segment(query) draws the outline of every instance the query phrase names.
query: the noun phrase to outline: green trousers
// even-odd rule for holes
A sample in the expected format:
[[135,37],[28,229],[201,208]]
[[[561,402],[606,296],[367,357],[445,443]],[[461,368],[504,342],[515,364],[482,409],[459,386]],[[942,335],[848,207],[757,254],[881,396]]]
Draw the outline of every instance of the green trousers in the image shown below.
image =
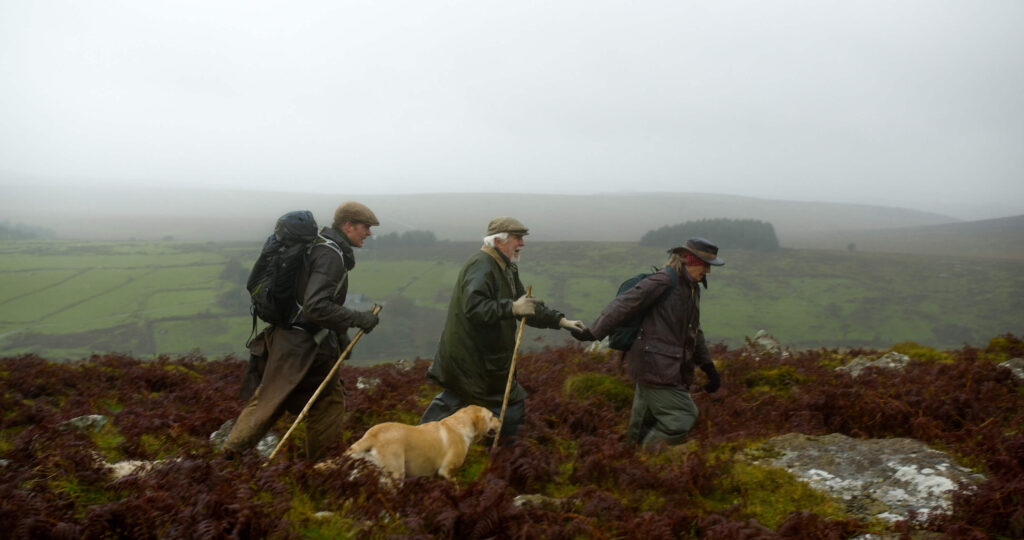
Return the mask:
[[656,388],[637,384],[636,386],[630,421],[627,430],[628,439],[646,449],[660,443],[670,445],[680,444],[696,422],[698,410],[689,393],[684,388]]

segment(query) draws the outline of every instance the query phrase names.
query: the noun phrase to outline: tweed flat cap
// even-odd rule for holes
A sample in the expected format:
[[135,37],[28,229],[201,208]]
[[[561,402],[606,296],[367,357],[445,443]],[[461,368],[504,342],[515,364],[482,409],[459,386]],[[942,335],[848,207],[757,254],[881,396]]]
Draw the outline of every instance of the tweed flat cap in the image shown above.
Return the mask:
[[488,225],[486,235],[489,236],[500,233],[505,232],[524,236],[529,234],[526,226],[514,218],[510,217],[498,217],[491,220]]
[[347,222],[362,223],[371,226],[378,226],[379,222],[374,214],[368,207],[361,203],[353,201],[348,201],[339,205],[335,212],[334,219],[334,224],[337,228]]

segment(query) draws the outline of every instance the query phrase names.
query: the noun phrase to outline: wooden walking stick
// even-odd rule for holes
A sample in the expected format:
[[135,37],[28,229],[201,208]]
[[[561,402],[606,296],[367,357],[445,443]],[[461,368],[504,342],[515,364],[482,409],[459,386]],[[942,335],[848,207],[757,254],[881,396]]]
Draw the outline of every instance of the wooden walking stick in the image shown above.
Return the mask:
[[[497,447],[506,411],[509,395],[515,372],[517,354],[521,341],[525,325],[526,317],[524,316],[520,321],[510,365],[508,377],[499,418],[499,427],[493,441],[492,448]],[[527,287],[526,296],[531,297],[532,286]]]
[[[349,354],[356,343],[364,333],[361,328],[354,336],[349,344],[340,355],[329,373],[314,393],[289,429],[281,439],[269,457],[264,466],[268,465],[276,456],[290,435],[304,418],[306,417],[313,404],[322,392],[333,379],[337,373],[343,361]],[[383,306],[374,305],[371,309],[372,313],[376,316],[381,310]]]

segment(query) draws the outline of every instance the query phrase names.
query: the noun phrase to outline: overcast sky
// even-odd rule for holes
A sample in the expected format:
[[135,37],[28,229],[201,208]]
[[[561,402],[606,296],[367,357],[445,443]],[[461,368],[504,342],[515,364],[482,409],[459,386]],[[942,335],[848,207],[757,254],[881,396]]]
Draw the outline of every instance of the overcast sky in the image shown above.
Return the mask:
[[904,1],[513,1],[305,2],[149,0],[97,1],[0,0],[0,181],[85,181],[347,193],[490,192],[584,193],[637,190],[722,193],[777,199],[847,202],[909,207],[969,219],[1024,214],[1024,0]]

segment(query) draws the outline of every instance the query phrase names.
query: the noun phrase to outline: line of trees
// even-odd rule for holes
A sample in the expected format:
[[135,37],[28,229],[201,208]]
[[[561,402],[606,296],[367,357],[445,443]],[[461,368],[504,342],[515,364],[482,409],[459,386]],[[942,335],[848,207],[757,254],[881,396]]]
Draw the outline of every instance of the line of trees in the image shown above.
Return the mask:
[[640,240],[640,245],[665,247],[681,245],[687,239],[693,237],[703,237],[722,247],[733,249],[742,249],[772,251],[779,249],[779,243],[773,227],[770,223],[756,220],[744,219],[739,220],[720,218],[705,219],[664,226],[658,229],[647,231]]
[[0,224],[0,240],[21,240],[41,238],[52,238],[56,236],[53,231],[46,228],[26,225],[20,223],[11,225],[6,220]]

